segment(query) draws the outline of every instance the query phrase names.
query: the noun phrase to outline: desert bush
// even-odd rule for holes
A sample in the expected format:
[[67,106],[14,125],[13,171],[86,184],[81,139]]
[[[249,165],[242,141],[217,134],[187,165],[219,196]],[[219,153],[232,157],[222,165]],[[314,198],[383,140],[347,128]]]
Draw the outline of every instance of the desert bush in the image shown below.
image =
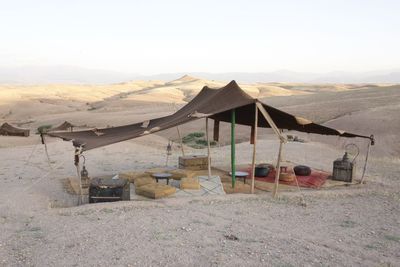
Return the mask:
[[196,139],[192,136],[186,135],[188,136],[186,136],[182,138],[182,142],[186,144],[194,141]]
[[203,139],[199,139],[194,142],[199,145],[207,146],[207,141]]
[[[207,142],[204,137],[205,137],[205,133],[203,132],[192,132],[194,133],[190,133],[182,138],[182,142],[187,145],[193,148],[200,149],[201,149],[207,146]],[[214,146],[218,143],[217,142],[213,141],[210,141],[210,146]]]
[[205,133],[203,132],[194,132],[187,135],[190,136],[191,136],[195,138],[200,138],[205,136]]

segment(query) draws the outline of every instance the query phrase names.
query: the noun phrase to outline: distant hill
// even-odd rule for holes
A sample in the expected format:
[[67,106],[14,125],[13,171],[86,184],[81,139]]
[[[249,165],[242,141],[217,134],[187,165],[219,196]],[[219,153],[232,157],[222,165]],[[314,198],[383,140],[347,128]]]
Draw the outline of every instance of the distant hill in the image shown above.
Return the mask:
[[117,72],[106,70],[90,69],[71,66],[26,66],[11,68],[0,67],[0,83],[5,84],[98,84],[115,83],[135,79],[136,75]]
[[164,73],[153,75],[141,75],[133,73],[124,73],[114,71],[91,69],[69,66],[26,66],[12,68],[0,67],[0,84],[66,84],[101,84],[116,83],[134,80],[154,80],[171,81],[183,76],[188,75],[209,80],[227,81],[234,80],[244,83],[265,82],[282,82],[315,83],[400,83],[400,70],[379,71],[369,72],[340,72],[318,73],[297,72],[286,70],[282,70],[270,72],[249,73],[243,72],[210,73],[206,72],[172,73]]

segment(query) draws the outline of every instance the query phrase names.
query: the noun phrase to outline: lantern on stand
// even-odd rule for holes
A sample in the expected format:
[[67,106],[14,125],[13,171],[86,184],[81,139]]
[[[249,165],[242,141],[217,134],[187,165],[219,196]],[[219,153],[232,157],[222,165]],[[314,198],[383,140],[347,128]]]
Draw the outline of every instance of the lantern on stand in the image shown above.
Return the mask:
[[[355,161],[359,154],[359,148],[354,144],[350,144],[346,146],[346,150],[345,153],[342,158],[339,158],[333,162],[333,172],[332,179],[340,181],[349,182],[351,183],[355,175],[356,166]],[[351,159],[350,161],[349,154],[354,156],[353,157],[352,161]]]
[[172,154],[172,142],[173,141],[169,140],[166,148],[166,154],[167,152],[166,159],[166,166],[168,166],[169,155],[170,157]]
[[89,173],[88,172],[85,166],[85,162],[86,160],[84,156],[82,155],[80,156],[82,156],[84,160],[81,172],[80,171],[81,181],[82,188],[88,188],[90,183]]

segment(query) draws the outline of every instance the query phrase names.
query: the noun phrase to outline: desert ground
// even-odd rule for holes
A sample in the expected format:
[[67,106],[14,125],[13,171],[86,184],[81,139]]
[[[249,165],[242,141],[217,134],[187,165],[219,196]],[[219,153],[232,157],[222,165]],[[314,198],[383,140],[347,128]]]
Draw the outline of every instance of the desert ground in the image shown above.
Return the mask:
[[[77,197],[66,190],[63,181],[77,173],[73,164],[73,147],[71,143],[47,137],[49,160],[35,130],[41,125],[60,125],[65,119],[82,128],[118,126],[170,114],[190,101],[205,85],[218,88],[230,81],[210,81],[195,77],[185,76],[173,81],[136,81],[106,85],[0,85],[0,123],[7,122],[20,127],[31,129],[31,137],[0,136],[0,266],[202,266],[400,266],[400,187],[399,183],[400,157],[400,84],[315,84],[269,83],[239,84],[248,93],[270,105],[328,126],[365,135],[375,134],[376,145],[372,146],[364,184],[320,189],[305,189],[290,191],[281,191],[277,199],[272,198],[271,192],[258,191],[254,194],[237,194],[152,200],[92,204],[77,206]],[[167,140],[174,140],[170,166],[177,166],[180,150],[176,128],[159,133],[85,152],[87,167],[91,176],[114,174],[124,171],[140,171],[165,165]],[[356,143],[362,152],[357,159],[357,180],[362,172],[367,144],[365,140],[284,132],[297,135],[307,142],[290,142],[284,146],[284,158],[289,161],[331,171],[333,161],[343,155],[346,144]],[[278,141],[270,130],[260,129],[256,162],[276,163]],[[224,123],[221,127],[221,141],[211,151],[213,165],[221,168],[230,165],[229,125]],[[251,163],[252,147],[249,143],[250,131],[247,127],[237,127],[237,164]],[[204,119],[179,127],[182,135],[206,129]],[[185,145],[186,154],[206,154],[205,149],[195,149]]]

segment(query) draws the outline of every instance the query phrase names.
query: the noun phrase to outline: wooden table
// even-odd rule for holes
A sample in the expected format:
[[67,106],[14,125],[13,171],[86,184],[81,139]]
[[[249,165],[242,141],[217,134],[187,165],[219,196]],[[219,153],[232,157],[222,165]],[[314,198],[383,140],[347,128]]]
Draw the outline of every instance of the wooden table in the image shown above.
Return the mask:
[[154,173],[152,176],[155,178],[157,183],[158,183],[160,179],[164,179],[167,180],[167,186],[169,183],[169,179],[171,178],[172,174],[168,173]]
[[[235,173],[235,177],[239,178],[243,178],[243,179],[244,185],[247,177],[248,177],[249,173],[247,172],[240,171],[236,171]],[[229,175],[232,176],[232,172],[229,172]]]

